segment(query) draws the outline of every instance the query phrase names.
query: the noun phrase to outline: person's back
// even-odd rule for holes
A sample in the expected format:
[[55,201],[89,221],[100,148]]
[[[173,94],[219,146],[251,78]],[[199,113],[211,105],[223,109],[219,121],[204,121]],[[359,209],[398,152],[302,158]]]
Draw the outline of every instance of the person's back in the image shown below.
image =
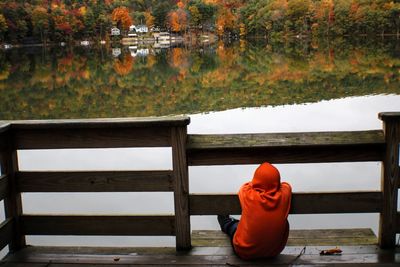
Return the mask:
[[289,184],[284,182],[281,184],[279,171],[275,167],[268,163],[263,163],[256,170],[252,181],[247,183],[242,186],[239,192],[239,197],[242,210],[242,215],[239,223],[233,220],[232,223],[225,219],[226,224],[225,231],[219,217],[221,228],[225,232],[231,235],[233,247],[237,255],[244,259],[248,259],[272,257],[276,256],[282,251],[286,244],[289,232],[289,225],[287,219],[290,208],[291,196],[291,188]]

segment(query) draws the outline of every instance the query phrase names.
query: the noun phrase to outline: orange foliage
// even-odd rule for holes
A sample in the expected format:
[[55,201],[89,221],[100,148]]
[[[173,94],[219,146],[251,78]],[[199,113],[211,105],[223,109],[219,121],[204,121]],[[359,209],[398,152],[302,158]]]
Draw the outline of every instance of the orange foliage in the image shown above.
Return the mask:
[[224,7],[219,10],[218,15],[216,22],[216,26],[218,35],[222,35],[224,33],[225,29],[233,29],[235,26],[236,22],[238,18],[232,13],[231,9],[229,9]]
[[169,12],[168,17],[168,22],[170,27],[172,31],[177,32],[179,32],[185,30],[187,26],[187,17],[186,12],[182,9],[177,9],[179,10]]
[[177,5],[179,9],[183,9],[185,6],[185,4],[181,1],[180,0],[177,4]]
[[132,57],[130,55],[126,54],[122,60],[122,61],[118,59],[114,61],[114,69],[119,75],[124,76],[128,74],[132,71],[134,61]]
[[71,68],[73,61],[73,55],[74,54],[70,53],[69,54],[59,60],[58,61],[58,71],[61,72],[66,72]]
[[154,16],[152,16],[151,12],[147,11],[144,14],[145,18],[145,22],[147,27],[150,28],[154,26],[154,22],[155,20]]
[[173,67],[181,69],[187,69],[189,65],[189,61],[188,59],[189,55],[188,51],[182,48],[174,48],[172,49],[171,50],[171,56],[170,65]]
[[123,29],[127,30],[133,23],[133,22],[129,14],[129,12],[128,8],[124,7],[118,7],[114,9],[112,13],[112,20],[118,23],[119,22],[123,28]]

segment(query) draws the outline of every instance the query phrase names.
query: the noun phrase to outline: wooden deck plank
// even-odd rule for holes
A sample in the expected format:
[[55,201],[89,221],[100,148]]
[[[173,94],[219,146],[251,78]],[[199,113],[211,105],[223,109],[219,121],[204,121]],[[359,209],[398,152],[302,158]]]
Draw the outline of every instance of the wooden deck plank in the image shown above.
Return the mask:
[[[293,246],[303,246],[326,245],[336,246],[337,245],[377,245],[377,238],[371,229],[318,229],[316,230],[291,230],[289,236],[288,245]],[[207,230],[197,231],[192,232],[193,246],[203,246],[230,247],[231,245],[229,240],[224,233],[220,231]]]
[[83,172],[16,172],[17,184],[17,188],[19,192],[139,192],[143,191],[148,192],[173,191],[173,175],[172,171],[87,171]]
[[282,254],[272,259],[267,259],[247,261],[242,260],[233,254],[229,255],[187,255],[183,254],[175,255],[81,255],[77,254],[73,255],[65,254],[31,254],[26,251],[8,258],[6,262],[15,263],[21,262],[30,263],[48,263],[52,266],[65,266],[62,264],[68,264],[71,266],[80,266],[100,264],[103,265],[160,265],[200,265],[204,266],[215,265],[255,266],[276,265],[291,265],[296,264],[300,265],[355,264],[379,264],[383,263],[390,264],[398,264],[398,260],[395,255],[399,255],[399,252],[388,253],[380,251],[373,253],[348,254],[344,251],[341,256],[323,256],[312,254],[305,254],[298,257],[298,254]]
[[[33,264],[47,263],[51,266],[93,266],[97,264],[102,266],[113,265],[128,266],[135,265],[174,265],[181,266],[190,265],[213,266],[225,266],[233,265],[242,266],[291,265],[295,264],[304,265],[371,264],[399,264],[400,248],[396,250],[382,250],[376,245],[343,245],[334,241],[340,241],[340,238],[348,238],[356,236],[371,237],[376,238],[370,229],[320,229],[313,233],[314,230],[292,230],[289,237],[289,242],[293,239],[313,240],[319,234],[326,234],[334,245],[309,245],[304,243],[299,246],[287,246],[279,257],[272,259],[267,259],[252,261],[244,261],[235,256],[233,250],[230,245],[227,236],[220,231],[193,231],[192,238],[194,244],[198,240],[225,239],[227,246],[209,244],[203,247],[194,246],[192,250],[176,252],[174,247],[146,248],[125,248],[61,247],[28,247],[14,254],[10,254],[3,262],[3,266],[16,267],[18,263]],[[319,251],[339,245],[343,252],[341,256],[320,256]],[[298,257],[305,245],[306,249],[302,255]]]

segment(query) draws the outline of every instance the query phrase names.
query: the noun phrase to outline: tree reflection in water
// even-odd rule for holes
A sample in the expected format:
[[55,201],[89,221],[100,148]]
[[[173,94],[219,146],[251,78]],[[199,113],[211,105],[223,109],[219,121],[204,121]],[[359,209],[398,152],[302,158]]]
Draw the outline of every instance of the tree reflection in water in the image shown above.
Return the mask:
[[143,48],[123,49],[119,57],[113,57],[111,48],[83,48],[17,49],[0,52],[0,119],[88,118],[98,117],[155,116],[175,114],[188,114],[231,109],[241,107],[254,107],[316,102],[346,97],[379,94],[400,94],[399,51],[396,42],[384,41],[356,44],[338,40],[334,43],[314,42],[307,43],[297,42],[278,44],[271,44],[243,41],[228,45],[221,42],[211,46],[195,48],[178,47],[160,50]]

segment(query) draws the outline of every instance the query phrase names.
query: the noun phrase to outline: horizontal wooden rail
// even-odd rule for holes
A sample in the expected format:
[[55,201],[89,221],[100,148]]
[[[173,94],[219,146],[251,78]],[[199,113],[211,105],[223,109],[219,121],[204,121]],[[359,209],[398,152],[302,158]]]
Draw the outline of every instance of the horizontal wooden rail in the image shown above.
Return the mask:
[[8,219],[7,219],[0,224],[0,250],[1,250],[12,241],[13,232],[12,219],[10,218]]
[[53,149],[76,148],[113,148],[136,147],[163,147],[170,146],[170,141],[171,137],[169,128],[165,128],[161,129],[157,127],[151,128],[125,128],[117,129],[113,128],[107,129],[91,129],[30,129],[16,130],[14,134],[14,141],[15,149]]
[[186,116],[168,116],[166,117],[143,117],[121,118],[113,118],[83,119],[50,120],[29,120],[5,121],[5,126],[12,124],[11,125],[12,129],[51,129],[53,128],[60,129],[95,128],[111,128],[115,129],[120,128],[143,127],[166,127],[185,126],[190,123],[190,117]]
[[75,148],[108,148],[131,147],[163,147],[171,145],[171,127],[180,126],[186,126],[190,121],[189,117],[183,116],[160,118],[138,118],[116,119],[71,120],[31,121],[12,121],[10,126],[13,133],[15,149],[52,149]]
[[175,231],[174,224],[175,220],[174,216],[71,216],[21,215],[21,230],[23,234],[28,235],[115,235],[119,236],[122,235],[126,236],[133,235],[174,235]]
[[240,134],[218,135],[189,135],[187,148],[188,160],[189,165],[221,165],[244,164],[258,164],[263,162],[280,163],[303,163],[336,162],[377,161],[382,160],[385,147],[385,142],[382,130],[375,130],[373,131],[337,132],[284,133],[260,134]]
[[140,192],[144,191],[149,192],[173,191],[173,171],[86,171],[82,172],[16,172],[17,186],[18,192]]
[[3,175],[1,176],[0,177],[0,201],[2,200],[8,195],[9,191],[9,184],[8,177],[7,175]]
[[6,131],[10,128],[10,123],[4,122],[0,122],[0,133],[2,133]]
[[[381,211],[382,207],[382,196],[381,192],[342,192],[338,193],[293,193],[291,212],[293,214],[342,213],[376,213]],[[191,215],[206,215],[229,214],[241,214],[241,208],[237,194],[227,194],[223,195],[219,194],[191,194],[189,199]]]

